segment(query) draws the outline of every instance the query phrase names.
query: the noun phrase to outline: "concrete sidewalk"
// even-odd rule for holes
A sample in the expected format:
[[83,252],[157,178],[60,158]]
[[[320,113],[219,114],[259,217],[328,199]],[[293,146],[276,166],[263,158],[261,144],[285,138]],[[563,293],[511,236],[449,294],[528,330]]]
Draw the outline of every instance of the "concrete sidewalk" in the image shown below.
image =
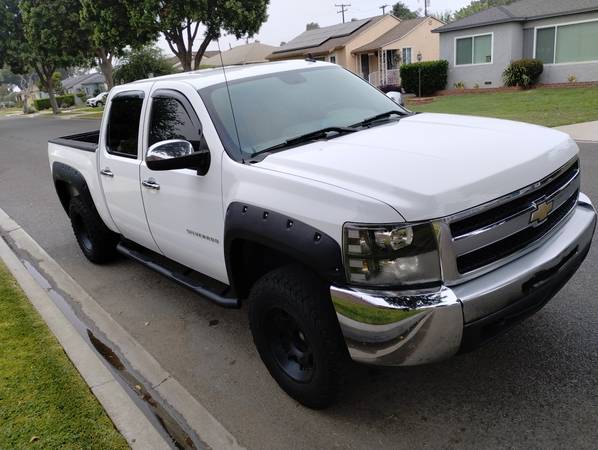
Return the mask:
[[555,129],[568,133],[573,139],[577,141],[598,142],[598,121],[591,121],[593,122],[588,122],[558,127]]

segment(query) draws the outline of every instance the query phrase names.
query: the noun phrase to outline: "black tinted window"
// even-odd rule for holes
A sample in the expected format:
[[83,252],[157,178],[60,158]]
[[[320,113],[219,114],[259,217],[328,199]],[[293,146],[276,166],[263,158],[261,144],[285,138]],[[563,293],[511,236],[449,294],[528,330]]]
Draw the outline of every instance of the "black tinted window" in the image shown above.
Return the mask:
[[[202,139],[201,127],[198,120],[192,120],[191,115],[180,101],[171,97],[155,97],[152,102],[150,130],[149,133],[149,146],[161,141],[173,139],[181,139],[189,141],[198,152],[200,148]],[[189,104],[186,108],[190,108]]]
[[143,92],[130,92],[132,93],[121,94],[112,99],[109,116],[107,130],[107,147],[109,152],[124,156],[136,158],[138,149],[138,135],[143,99]]

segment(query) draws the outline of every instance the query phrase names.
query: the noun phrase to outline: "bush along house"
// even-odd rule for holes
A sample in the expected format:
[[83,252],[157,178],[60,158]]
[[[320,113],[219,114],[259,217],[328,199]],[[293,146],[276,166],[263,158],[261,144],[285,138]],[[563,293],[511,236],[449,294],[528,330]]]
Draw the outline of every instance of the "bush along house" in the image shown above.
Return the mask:
[[511,4],[490,8],[449,24],[444,25],[434,30],[440,37],[440,58],[449,61],[448,87],[485,88],[503,86],[503,73],[511,62],[522,59],[538,59],[545,65],[538,82],[547,84],[573,82],[598,81],[598,0],[522,0]]

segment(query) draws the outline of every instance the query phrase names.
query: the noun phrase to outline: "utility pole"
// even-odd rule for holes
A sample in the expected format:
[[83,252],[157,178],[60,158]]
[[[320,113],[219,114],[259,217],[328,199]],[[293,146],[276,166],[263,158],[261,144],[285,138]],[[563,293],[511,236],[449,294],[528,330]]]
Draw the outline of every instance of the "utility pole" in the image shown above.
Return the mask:
[[380,5],[379,9],[382,9],[382,15],[385,15],[385,9],[391,5],[386,4],[381,6]]
[[345,22],[345,12],[349,11],[347,10],[349,9],[345,7],[349,7],[352,5],[350,4],[335,4],[335,7],[338,7],[342,9],[336,13],[342,14],[342,18],[344,24]]
[[429,0],[424,0],[424,8],[425,14],[424,12],[424,17],[428,17],[428,12]]

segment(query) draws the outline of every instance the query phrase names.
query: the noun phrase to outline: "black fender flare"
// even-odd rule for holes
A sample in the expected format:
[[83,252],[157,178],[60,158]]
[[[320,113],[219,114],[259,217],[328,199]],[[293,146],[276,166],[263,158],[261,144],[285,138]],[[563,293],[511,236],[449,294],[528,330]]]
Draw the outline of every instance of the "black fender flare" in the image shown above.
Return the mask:
[[308,224],[267,208],[233,201],[228,207],[226,212],[224,232],[224,246],[226,266],[230,284],[234,289],[235,283],[233,270],[232,249],[234,242],[238,240],[248,241],[268,247],[285,255],[313,270],[324,279],[330,282],[344,283],[346,279],[342,261],[342,254],[340,246],[333,238]]
[[[86,202],[91,205],[95,206],[86,181],[83,175],[76,169],[66,164],[59,162],[54,162],[52,166],[52,174],[55,188],[61,203],[68,215],[69,209],[69,202],[71,197],[75,196],[79,196]],[[61,186],[65,184],[68,186],[68,192],[65,192]]]

